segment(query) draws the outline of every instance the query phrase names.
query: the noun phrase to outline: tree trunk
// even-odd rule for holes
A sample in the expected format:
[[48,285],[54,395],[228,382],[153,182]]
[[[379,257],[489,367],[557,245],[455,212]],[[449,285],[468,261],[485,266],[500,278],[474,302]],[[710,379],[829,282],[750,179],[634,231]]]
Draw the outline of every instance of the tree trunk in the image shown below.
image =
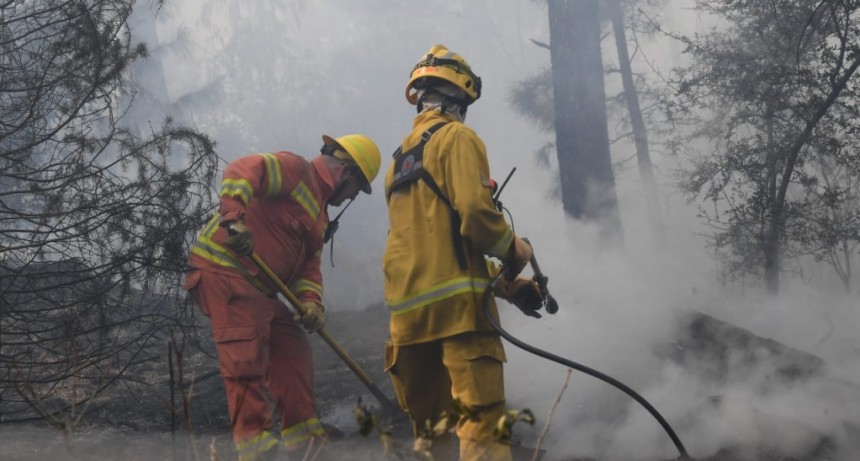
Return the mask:
[[639,172],[643,183],[646,205],[652,228],[658,237],[662,237],[664,233],[664,227],[659,206],[657,190],[650,157],[647,134],[639,102],[637,91],[634,84],[633,75],[629,56],[624,23],[624,17],[620,0],[611,0],[607,2],[608,10],[608,15],[612,23],[619,62],[619,68],[622,78],[625,99],[630,117],[630,121],[633,132]]
[[[777,199],[777,163],[778,159],[774,136],[774,111],[771,101],[767,101],[765,117],[767,142],[766,149],[765,169],[767,182],[765,196],[767,200],[766,209],[762,212],[767,213],[772,212]],[[763,237],[762,248],[764,259],[764,279],[767,292],[773,294],[778,293],[780,268],[780,245],[777,237],[767,231],[768,219],[762,224],[762,233]]]
[[[848,82],[860,66],[860,57],[854,57],[842,75],[834,81],[830,92],[806,124],[803,130],[789,149],[786,158],[786,164],[783,170],[773,209],[768,221],[765,248],[765,280],[768,293],[773,294],[778,293],[779,283],[778,275],[780,268],[778,257],[779,246],[785,229],[785,209],[787,189],[791,181],[794,169],[801,152],[811,139],[814,128],[836,101]],[[769,255],[773,258],[768,260]]]
[[598,12],[598,0],[548,0],[557,153],[559,164],[564,211],[576,218],[600,223],[605,235],[620,236],[622,229],[618,211],[613,172],[610,158],[600,38],[600,22]]

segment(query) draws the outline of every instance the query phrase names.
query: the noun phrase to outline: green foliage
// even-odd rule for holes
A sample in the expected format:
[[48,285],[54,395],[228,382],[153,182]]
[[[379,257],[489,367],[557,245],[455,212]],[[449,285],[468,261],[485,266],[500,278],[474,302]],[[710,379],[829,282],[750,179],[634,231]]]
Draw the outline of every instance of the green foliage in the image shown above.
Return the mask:
[[801,256],[831,254],[840,244],[857,245],[857,234],[844,231],[860,214],[856,169],[841,167],[857,156],[857,90],[853,76],[860,61],[860,2],[845,0],[784,0],[772,2],[699,0],[696,7],[725,21],[726,27],[685,39],[686,51],[694,63],[678,71],[675,81],[678,91],[666,112],[680,134],[675,140],[676,154],[690,154],[690,145],[707,145],[694,152],[691,166],[683,172],[681,186],[693,197],[702,199],[701,216],[714,228],[712,243],[725,264],[725,278],[763,277],[771,291],[776,290],[779,272],[792,269],[791,263]]
[[510,92],[509,101],[516,111],[535,122],[540,129],[549,132],[554,132],[555,126],[555,118],[553,106],[553,91],[552,74],[550,69],[545,69],[534,76],[516,83]]

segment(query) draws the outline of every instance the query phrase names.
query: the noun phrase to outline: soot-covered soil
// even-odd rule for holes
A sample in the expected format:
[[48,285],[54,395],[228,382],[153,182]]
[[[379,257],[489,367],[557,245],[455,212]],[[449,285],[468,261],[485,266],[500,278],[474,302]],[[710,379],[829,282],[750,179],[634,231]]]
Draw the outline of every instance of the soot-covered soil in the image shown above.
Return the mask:
[[[135,368],[129,380],[120,383],[94,401],[68,438],[64,438],[62,431],[39,422],[0,425],[0,452],[4,461],[103,460],[143,461],[160,460],[232,460],[235,456],[230,438],[223,385],[218,375],[213,345],[205,321],[201,318],[198,344],[181,344],[182,382],[174,372],[172,396],[167,343],[155,346],[163,348],[163,359],[150,361]],[[803,380],[820,372],[824,365],[820,359],[703,315],[692,314],[682,324],[677,336],[655,354],[684,366],[691,363],[708,364],[706,370],[717,379],[728,372],[727,367],[737,365],[736,360],[730,364],[726,359],[748,351],[749,366],[754,366],[756,361],[766,360],[773,365],[773,374],[783,380]],[[316,367],[316,394],[319,414],[330,433],[328,443],[304,459],[331,460],[384,460],[383,447],[376,433],[360,436],[353,410],[360,400],[376,414],[380,414],[380,406],[364,385],[321,339],[313,336]],[[328,314],[327,327],[382,391],[393,399],[393,391],[384,370],[384,343],[387,336],[388,314],[382,305],[372,305],[361,311],[335,311]],[[831,461],[834,453],[833,441],[821,433],[818,444],[802,457],[790,457],[729,447],[699,461]],[[411,438],[405,418],[386,418],[385,423],[392,428],[398,454],[388,459],[408,459]],[[545,453],[543,460],[566,461],[586,460],[563,453]],[[515,447],[516,460],[532,460],[533,449]],[[183,394],[187,401],[187,411],[183,409]],[[718,396],[710,404],[721,405]]]

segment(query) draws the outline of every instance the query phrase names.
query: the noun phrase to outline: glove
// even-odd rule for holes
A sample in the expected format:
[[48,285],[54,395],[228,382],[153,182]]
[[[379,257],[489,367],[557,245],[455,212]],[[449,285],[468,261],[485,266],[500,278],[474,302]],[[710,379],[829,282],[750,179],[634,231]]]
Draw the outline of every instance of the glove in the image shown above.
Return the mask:
[[228,247],[241,256],[249,256],[253,251],[253,242],[252,235],[250,231],[243,221],[235,221],[228,224],[227,227],[229,236],[225,243]]
[[509,256],[505,263],[504,269],[506,274],[506,278],[511,282],[521,272],[530,261],[533,254],[532,247],[518,236],[515,235],[509,251]]
[[303,302],[302,305],[304,312],[298,319],[303,328],[310,333],[314,332],[322,328],[325,322],[325,314],[322,305],[315,302]]
[[521,276],[517,276],[513,281],[500,280],[494,291],[496,295],[508,301],[521,310],[525,315],[536,318],[541,318],[541,316],[537,311],[541,308],[543,303],[540,289],[537,283],[532,279]]
[[519,276],[509,284],[509,301],[521,310],[526,315],[537,318],[541,318],[541,316],[537,311],[543,306],[542,295],[538,284],[532,279]]

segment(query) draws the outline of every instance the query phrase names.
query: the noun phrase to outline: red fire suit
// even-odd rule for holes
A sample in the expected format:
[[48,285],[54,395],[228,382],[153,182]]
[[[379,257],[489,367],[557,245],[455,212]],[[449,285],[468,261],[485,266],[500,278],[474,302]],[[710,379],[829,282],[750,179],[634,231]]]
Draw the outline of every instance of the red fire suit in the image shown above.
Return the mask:
[[[220,224],[242,218],[253,235],[254,251],[293,292],[303,302],[311,301],[321,304],[322,284],[320,264],[324,232],[328,222],[326,206],[333,193],[334,181],[320,156],[310,162],[290,151],[247,156],[231,162],[224,171],[220,195],[220,210],[203,229],[192,249],[188,264],[194,268],[186,277],[185,286],[196,303],[210,320],[228,400],[233,435],[240,461],[249,461],[281,445],[287,450],[297,449],[324,431],[315,413],[313,391],[313,358],[307,335],[295,321],[285,305],[275,298],[275,288],[248,258],[240,258],[224,244],[229,235]],[[266,394],[267,389],[275,400],[280,413],[280,434],[273,432],[273,416]]]

